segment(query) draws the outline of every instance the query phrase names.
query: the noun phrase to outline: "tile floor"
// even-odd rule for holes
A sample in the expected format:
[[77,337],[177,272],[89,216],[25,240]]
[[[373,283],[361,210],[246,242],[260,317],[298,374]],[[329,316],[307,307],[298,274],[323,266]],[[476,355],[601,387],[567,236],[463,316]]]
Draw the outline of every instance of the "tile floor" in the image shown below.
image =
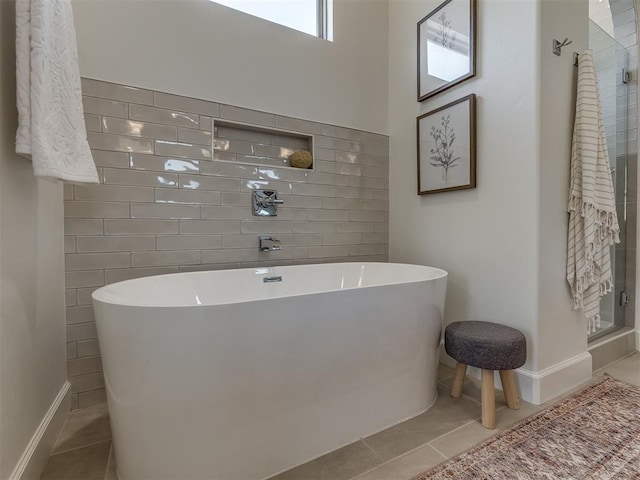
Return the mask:
[[[520,411],[506,409],[501,393],[496,396],[497,430],[485,430],[480,423],[481,412],[479,383],[467,376],[462,399],[451,399],[448,394],[453,372],[451,368],[440,365],[439,397],[433,408],[423,414],[274,477],[270,480],[406,480],[469,448],[519,420],[536,412],[547,405],[535,406],[522,401]],[[115,461],[111,447],[111,435],[106,405],[71,412],[40,480],[116,480]],[[606,372],[619,379],[640,385],[640,352],[636,352],[595,372],[594,377]]]

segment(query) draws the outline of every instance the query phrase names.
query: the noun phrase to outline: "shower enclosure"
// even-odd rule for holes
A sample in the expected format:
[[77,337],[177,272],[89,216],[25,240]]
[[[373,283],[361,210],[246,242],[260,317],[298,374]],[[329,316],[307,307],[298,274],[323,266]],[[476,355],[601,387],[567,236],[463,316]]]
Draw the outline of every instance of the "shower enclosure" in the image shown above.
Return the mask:
[[630,52],[595,23],[589,21],[589,48],[593,50],[594,61],[598,77],[601,103],[607,139],[608,151],[614,185],[618,218],[620,226],[620,243],[611,248],[611,258],[614,280],[614,290],[601,299],[601,326],[588,338],[591,341],[622,328],[633,325],[634,308],[631,302],[635,297],[635,222],[636,210],[637,106],[635,85],[629,83],[629,66]]

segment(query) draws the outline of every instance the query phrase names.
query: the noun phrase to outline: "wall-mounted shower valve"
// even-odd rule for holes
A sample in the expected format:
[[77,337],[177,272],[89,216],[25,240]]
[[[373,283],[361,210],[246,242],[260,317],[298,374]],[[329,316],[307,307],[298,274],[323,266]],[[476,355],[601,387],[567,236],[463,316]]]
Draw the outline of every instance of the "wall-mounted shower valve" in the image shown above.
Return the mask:
[[277,216],[277,206],[283,204],[285,201],[277,199],[277,191],[273,190],[253,190],[252,195],[252,214],[255,216]]

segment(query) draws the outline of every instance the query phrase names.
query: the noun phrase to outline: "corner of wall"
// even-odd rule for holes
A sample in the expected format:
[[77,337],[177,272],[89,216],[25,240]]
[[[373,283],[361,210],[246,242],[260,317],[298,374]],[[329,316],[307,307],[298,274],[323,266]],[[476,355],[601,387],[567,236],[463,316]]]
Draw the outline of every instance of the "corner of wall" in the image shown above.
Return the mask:
[[65,382],[49,408],[24,451],[14,470],[10,475],[8,480],[38,480],[41,476],[44,468],[51,452],[68,416],[70,409],[71,388],[69,382]]
[[15,2],[0,1],[0,112],[0,249],[0,380],[0,478],[37,478],[68,410],[68,395],[69,385],[66,381],[65,356],[63,222],[62,186],[35,178],[31,162],[15,154],[15,135],[17,124],[15,64]]

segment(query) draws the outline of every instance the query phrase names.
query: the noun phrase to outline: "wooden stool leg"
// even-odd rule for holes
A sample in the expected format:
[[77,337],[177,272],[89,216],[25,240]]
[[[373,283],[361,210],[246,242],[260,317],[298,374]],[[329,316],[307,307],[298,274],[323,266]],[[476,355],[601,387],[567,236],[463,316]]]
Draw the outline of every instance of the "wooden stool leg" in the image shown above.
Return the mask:
[[454,377],[450,392],[450,396],[454,398],[459,398],[461,395],[464,380],[466,375],[467,365],[457,362]]
[[495,428],[495,402],[494,379],[494,372],[491,370],[482,369],[482,425],[486,428],[491,429]]
[[499,372],[503,388],[505,399],[508,407],[512,409],[519,409],[519,401],[513,374],[511,370],[502,370]]

